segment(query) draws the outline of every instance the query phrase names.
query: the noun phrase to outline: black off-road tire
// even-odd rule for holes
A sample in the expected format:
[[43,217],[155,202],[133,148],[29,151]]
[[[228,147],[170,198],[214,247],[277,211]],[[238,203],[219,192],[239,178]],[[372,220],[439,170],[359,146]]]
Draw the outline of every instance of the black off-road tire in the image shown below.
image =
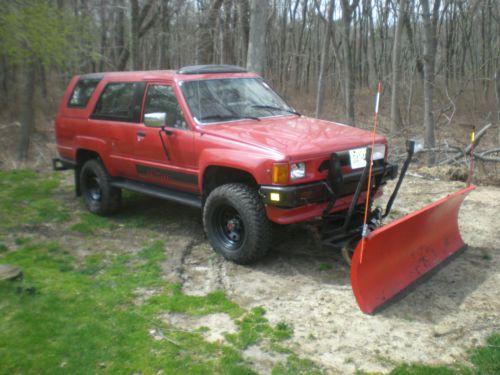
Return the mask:
[[100,160],[96,159],[93,159],[86,162],[81,169],[80,174],[80,183],[82,196],[86,206],[90,212],[102,216],[112,214],[118,209],[121,203],[121,189],[112,187],[110,177]]
[[[248,264],[254,262],[265,255],[271,246],[272,228],[271,223],[267,218],[264,205],[256,190],[244,184],[234,183],[220,186],[213,190],[206,201],[203,212],[203,220],[204,228],[210,243],[216,252],[220,253],[226,259],[239,264]],[[240,239],[234,242],[228,227],[233,225],[233,218],[236,223],[236,227],[241,229],[239,234],[232,234]]]

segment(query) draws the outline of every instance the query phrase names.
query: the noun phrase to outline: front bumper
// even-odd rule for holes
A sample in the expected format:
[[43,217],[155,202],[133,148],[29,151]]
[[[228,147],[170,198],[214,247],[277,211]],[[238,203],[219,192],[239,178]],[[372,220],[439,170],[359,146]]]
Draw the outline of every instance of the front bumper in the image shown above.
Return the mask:
[[[298,185],[284,186],[279,186],[265,185],[260,187],[260,193],[263,198],[266,205],[278,208],[287,209],[291,209],[300,207],[311,204],[323,203],[329,200],[331,195],[327,180],[311,183]],[[335,189],[338,193],[339,198],[346,197],[353,194],[360,179],[363,171],[359,170],[343,174],[341,186]],[[385,163],[382,165],[373,166],[372,172],[372,176],[377,186],[381,186],[388,181],[397,177],[397,165]],[[367,190],[365,185],[364,190]]]

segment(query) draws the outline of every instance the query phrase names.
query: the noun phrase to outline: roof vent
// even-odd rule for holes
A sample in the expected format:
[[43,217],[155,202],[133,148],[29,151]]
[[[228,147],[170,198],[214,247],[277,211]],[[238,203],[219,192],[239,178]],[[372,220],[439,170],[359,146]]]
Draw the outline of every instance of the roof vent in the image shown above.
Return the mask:
[[228,65],[222,65],[213,64],[209,65],[201,65],[187,66],[182,68],[177,71],[178,74],[206,74],[227,73],[246,73],[247,70],[243,68],[238,66]]

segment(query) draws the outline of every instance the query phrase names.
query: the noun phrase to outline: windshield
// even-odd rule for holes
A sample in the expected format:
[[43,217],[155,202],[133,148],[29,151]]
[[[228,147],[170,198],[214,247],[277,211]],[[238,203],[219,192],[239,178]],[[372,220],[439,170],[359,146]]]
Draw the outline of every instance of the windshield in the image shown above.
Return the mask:
[[285,115],[292,113],[297,114],[290,106],[261,79],[257,78],[226,78],[219,79],[184,81],[181,86],[183,94],[192,115],[199,124],[207,124],[219,122],[234,121],[241,119],[251,119],[258,120],[262,117]]

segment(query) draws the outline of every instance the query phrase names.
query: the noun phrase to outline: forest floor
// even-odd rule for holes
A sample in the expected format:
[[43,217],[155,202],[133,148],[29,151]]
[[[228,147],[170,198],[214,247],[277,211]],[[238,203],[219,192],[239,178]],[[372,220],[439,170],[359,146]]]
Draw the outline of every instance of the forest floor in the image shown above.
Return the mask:
[[[139,195],[126,194],[122,209],[113,217],[101,218],[88,214],[80,201],[74,197],[71,173],[1,171],[0,262],[14,264],[23,268],[25,280],[12,284],[0,284],[0,333],[3,372],[44,373],[87,371],[155,373],[161,369],[168,373],[258,373],[262,374],[388,372],[396,368],[397,373],[413,373],[402,363],[417,363],[421,365],[444,365],[464,374],[477,365],[477,352],[471,353],[472,348],[485,345],[488,336],[500,331],[500,242],[497,229],[500,196],[500,187],[480,186],[468,196],[461,209],[459,222],[463,237],[470,247],[449,264],[403,297],[373,316],[361,313],[352,294],[348,269],[338,253],[321,249],[306,226],[290,226],[268,257],[251,266],[240,266],[225,261],[211,249],[204,236],[199,211]],[[395,204],[395,215],[403,215],[462,187],[463,183],[437,179],[434,172],[412,169]],[[500,337],[496,334],[486,346],[490,350],[485,373],[495,373],[500,367]],[[37,291],[31,296],[29,287]]]
[[[169,263],[167,273],[172,269],[183,269],[177,278],[185,294],[202,295],[215,290],[224,290],[228,297],[247,309],[259,306],[265,307],[267,317],[273,325],[284,319],[294,328],[294,335],[286,344],[296,353],[315,362],[324,368],[341,373],[353,373],[357,370],[384,372],[403,362],[416,362],[430,364],[441,364],[467,361],[469,349],[484,342],[491,333],[500,330],[500,240],[497,230],[497,218],[500,211],[500,188],[482,186],[473,191],[463,205],[460,215],[460,226],[464,239],[470,246],[464,253],[410,293],[373,316],[365,315],[359,311],[351,290],[349,272],[339,254],[319,248],[311,232],[304,226],[290,227],[282,241],[265,260],[253,266],[243,267],[225,261],[211,252],[211,248],[202,238],[201,225],[192,225],[199,231],[196,236],[200,241],[182,256],[177,257],[179,264]],[[409,176],[396,202],[397,214],[406,214],[422,206],[462,187],[463,183],[437,180],[432,178]],[[265,354],[254,359],[260,361],[271,361]]]

